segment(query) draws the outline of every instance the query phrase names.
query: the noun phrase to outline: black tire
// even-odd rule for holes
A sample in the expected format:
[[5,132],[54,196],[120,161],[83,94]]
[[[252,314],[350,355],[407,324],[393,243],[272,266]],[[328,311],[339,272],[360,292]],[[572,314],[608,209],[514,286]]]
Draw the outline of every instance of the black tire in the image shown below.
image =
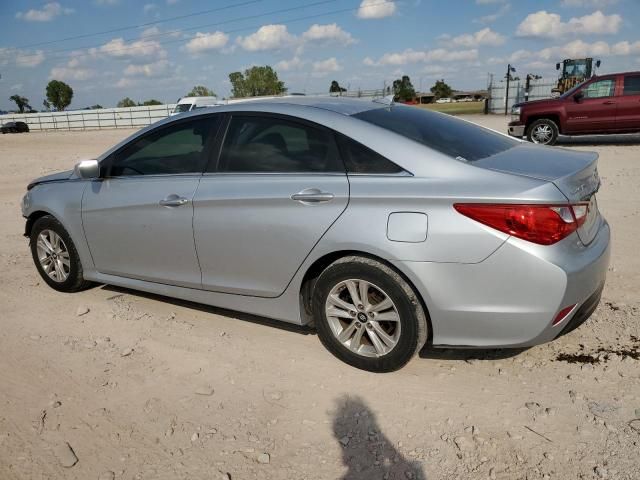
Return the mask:
[[[334,356],[348,364],[360,369],[375,372],[388,372],[400,369],[424,346],[427,338],[428,326],[426,313],[418,296],[411,286],[394,270],[388,266],[371,258],[356,256],[348,256],[338,260],[325,269],[317,280],[314,287],[312,301],[315,324],[321,342]],[[326,313],[325,307],[330,291],[341,282],[352,279],[364,280],[383,290],[395,305],[400,318],[400,330],[396,345],[388,352],[377,357],[365,356],[351,350],[340,342],[333,331]]]
[[[34,263],[42,279],[53,289],[63,292],[77,292],[89,288],[93,283],[84,280],[82,265],[75,246],[69,234],[59,221],[54,217],[50,215],[46,215],[36,220],[31,230],[30,239],[30,247]],[[65,245],[69,255],[69,271],[68,276],[65,281],[58,282],[50,277],[44,270],[38,258],[37,245],[37,241],[39,234],[44,230],[51,230],[60,236]]]
[[[554,145],[557,141],[559,134],[559,130],[557,125],[552,119],[538,119],[531,123],[527,129],[526,135],[528,140],[533,143],[545,145]],[[548,135],[542,135],[541,130],[548,133]]]

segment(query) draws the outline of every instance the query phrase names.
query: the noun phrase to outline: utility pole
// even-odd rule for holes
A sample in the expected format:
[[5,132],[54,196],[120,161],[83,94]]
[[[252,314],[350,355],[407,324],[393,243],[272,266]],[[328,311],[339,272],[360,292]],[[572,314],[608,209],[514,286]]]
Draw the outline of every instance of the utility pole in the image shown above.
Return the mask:
[[515,72],[517,70],[509,64],[508,64],[506,76],[506,86],[505,99],[505,103],[504,116],[508,115],[508,107],[509,93],[509,89],[511,77],[511,72]]
[[543,78],[539,75],[529,73],[526,77],[525,92],[525,102],[529,102],[530,84],[531,80],[537,80],[541,78]]

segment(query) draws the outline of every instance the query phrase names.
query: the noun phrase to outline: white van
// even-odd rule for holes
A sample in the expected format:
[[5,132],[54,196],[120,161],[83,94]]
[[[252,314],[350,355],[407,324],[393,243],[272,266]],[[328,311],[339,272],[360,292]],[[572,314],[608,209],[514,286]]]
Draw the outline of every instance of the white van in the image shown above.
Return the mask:
[[174,110],[171,115],[175,115],[181,113],[190,111],[197,108],[201,108],[220,105],[222,103],[214,96],[208,96],[206,97],[184,97],[179,100]]

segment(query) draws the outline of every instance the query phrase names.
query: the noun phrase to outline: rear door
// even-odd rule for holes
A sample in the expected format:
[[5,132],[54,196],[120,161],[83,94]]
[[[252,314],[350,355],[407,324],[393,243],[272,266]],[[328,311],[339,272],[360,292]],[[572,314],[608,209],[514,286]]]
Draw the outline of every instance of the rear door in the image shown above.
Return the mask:
[[567,118],[564,133],[572,134],[604,132],[615,129],[618,99],[615,95],[616,87],[616,77],[593,81],[578,91],[583,95],[579,100],[575,100],[575,96],[565,99],[565,106]]
[[206,290],[274,298],[283,292],[306,257],[327,230],[346,208],[349,195],[349,186],[345,170],[337,150],[333,133],[325,128],[289,117],[266,114],[235,113],[229,119],[217,162],[203,177],[194,200],[194,236],[202,274],[202,286]]
[[201,275],[193,239],[193,198],[208,159],[211,144],[219,123],[215,118],[196,117],[171,123],[136,139],[105,161],[105,177],[94,181],[85,191],[82,203],[82,217],[84,230],[96,268],[102,273],[174,285],[201,288]]
[[621,95],[618,100],[617,129],[627,131],[640,131],[640,74],[632,74],[624,75],[622,81],[622,90]]

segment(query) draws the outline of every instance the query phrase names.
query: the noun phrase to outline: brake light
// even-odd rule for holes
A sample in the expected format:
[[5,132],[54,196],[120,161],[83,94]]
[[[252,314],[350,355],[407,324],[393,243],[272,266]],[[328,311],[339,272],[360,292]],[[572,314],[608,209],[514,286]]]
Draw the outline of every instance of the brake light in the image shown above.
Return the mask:
[[588,211],[588,204],[560,205],[512,204],[475,204],[454,204],[454,208],[460,213],[474,220],[508,234],[531,242],[543,245],[551,245],[563,239],[575,231],[585,222]]

